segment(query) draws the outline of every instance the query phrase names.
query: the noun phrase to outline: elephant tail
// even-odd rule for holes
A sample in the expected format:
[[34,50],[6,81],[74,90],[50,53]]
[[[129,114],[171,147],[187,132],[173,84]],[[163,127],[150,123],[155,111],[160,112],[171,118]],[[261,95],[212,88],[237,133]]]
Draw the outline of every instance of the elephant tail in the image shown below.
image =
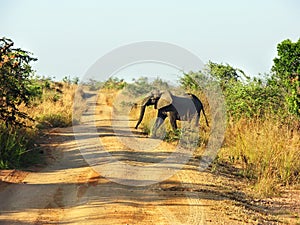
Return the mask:
[[200,108],[199,115],[199,117],[202,109],[203,113],[206,123],[206,124],[209,128],[209,124],[205,113],[204,107],[202,103],[199,98],[195,95],[191,93],[186,93],[191,96],[196,107],[197,107],[197,104]]
[[209,124],[205,113],[204,106],[202,109],[203,113],[206,123],[206,124],[209,128]]

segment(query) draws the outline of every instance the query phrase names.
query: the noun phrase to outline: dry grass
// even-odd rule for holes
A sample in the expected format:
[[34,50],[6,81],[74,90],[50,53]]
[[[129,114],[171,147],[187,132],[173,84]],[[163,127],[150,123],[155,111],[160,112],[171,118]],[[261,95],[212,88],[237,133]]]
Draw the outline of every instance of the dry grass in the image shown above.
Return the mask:
[[[259,195],[264,196],[272,195],[278,193],[281,186],[300,184],[300,134],[299,125],[296,118],[290,118],[289,121],[282,122],[275,119],[267,119],[263,120],[259,118],[252,119],[242,119],[236,122],[228,122],[225,138],[224,146],[219,153],[219,159],[227,162],[240,169],[242,175],[248,178],[253,185],[254,192]],[[209,138],[209,129],[204,126],[203,115],[200,124],[200,148],[196,151],[200,154],[203,148],[206,144]],[[210,121],[210,109],[207,99],[204,94],[200,92],[195,93],[200,98]]]
[[21,110],[27,113],[30,117],[35,119],[35,122],[27,124],[32,126],[36,126],[40,128],[57,127],[64,127],[72,125],[72,118],[73,104],[76,88],[77,90],[77,85],[71,85],[65,84],[61,89],[61,93],[54,90],[50,90],[44,89],[42,99],[37,99],[33,102],[31,107],[28,108],[23,105]]
[[285,125],[273,120],[268,120],[262,121],[258,119],[254,120],[241,120],[234,124],[229,124],[226,136],[226,146],[221,150],[219,155],[222,160],[225,160],[240,168],[242,174],[253,182],[255,192],[259,195],[267,196],[268,195],[272,195],[278,192],[280,186],[299,184],[300,178],[300,133],[291,126]]
[[[262,196],[269,196],[280,193],[279,192],[281,186],[296,185],[300,183],[300,133],[296,125],[288,125],[273,119],[264,120],[258,119],[242,119],[236,122],[229,122],[226,132],[224,146],[220,151],[218,156],[218,160],[224,161],[239,169],[241,175],[249,180],[255,195]],[[143,121],[140,126],[144,133],[150,134],[154,122],[158,111],[150,107],[147,107]],[[209,128],[206,127],[202,117],[200,124],[200,130],[198,148],[195,153],[195,157],[200,156],[209,138]],[[166,137],[170,140],[178,141],[178,139],[170,137],[172,134],[169,121],[165,121],[167,133]],[[131,113],[133,119],[138,120],[140,108],[135,108]],[[206,114],[209,115],[209,108],[206,106]],[[205,101],[203,105],[208,105]]]
[[[242,119],[237,122],[229,122],[225,136],[224,146],[219,153],[219,160],[229,163],[240,170],[240,174],[248,179],[252,185],[254,191],[257,195],[264,196],[272,195],[278,193],[279,187],[288,185],[299,184],[300,180],[300,132],[296,129],[296,125],[287,125],[272,119],[267,120],[255,119]],[[152,107],[147,107],[143,120],[140,126],[144,133],[150,134],[152,127],[157,115],[157,111]],[[195,156],[200,156],[209,138],[209,128],[204,125],[203,115],[201,115],[199,141],[197,150]],[[113,106],[120,105],[120,101],[116,104],[117,91],[107,90],[101,90],[105,97],[100,101],[105,101],[107,105]],[[164,124],[165,126],[160,129],[162,134],[167,131],[166,137],[170,141],[178,142],[178,138],[173,138],[169,121],[167,118]],[[133,120],[137,121],[140,111],[140,107],[130,109],[130,116]],[[208,118],[210,113],[207,100],[203,97],[202,99]],[[179,127],[183,125],[179,122]]]
[[[105,99],[105,101],[106,105],[111,106],[113,106],[117,95],[118,93],[118,91],[117,90],[109,89],[101,89],[100,91],[103,95],[104,93]],[[99,100],[102,101],[102,99]]]
[[[2,124],[0,127],[0,137],[2,145],[5,146],[0,155],[0,169],[17,168],[30,166],[34,164],[39,163],[43,160],[39,152],[39,147],[35,143],[36,139],[39,134],[38,129],[57,127],[72,126],[72,121],[73,105],[76,88],[77,90],[77,85],[71,85],[64,83],[59,86],[60,89],[48,87],[49,88],[44,88],[42,96],[32,101],[30,107],[23,105],[20,106],[20,111],[27,113],[35,121],[30,121],[26,120],[26,125],[35,129],[24,128],[8,129]],[[83,100],[83,91],[79,89],[79,97],[75,99],[81,104],[80,110],[85,107],[85,103]],[[75,112],[81,113],[79,110]]]

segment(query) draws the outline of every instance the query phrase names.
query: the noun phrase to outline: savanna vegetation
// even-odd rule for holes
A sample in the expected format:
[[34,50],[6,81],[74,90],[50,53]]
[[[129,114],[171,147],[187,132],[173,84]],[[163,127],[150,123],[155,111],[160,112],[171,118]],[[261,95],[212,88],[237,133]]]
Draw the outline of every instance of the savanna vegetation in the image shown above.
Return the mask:
[[[204,103],[206,111],[210,111],[209,103],[205,95],[206,89],[210,89],[212,84],[216,84],[220,86],[226,101],[227,121],[227,126],[224,143],[214,163],[213,169],[226,165],[233,168],[237,176],[244,178],[253,188],[255,194],[266,196],[277,194],[282,187],[300,184],[300,56],[300,40],[295,43],[289,40],[285,40],[277,45],[278,54],[269,73],[255,77],[251,77],[245,74],[241,69],[235,68],[227,64],[208,62],[202,71],[186,73],[179,79],[180,87],[173,87],[158,78],[150,83],[146,78],[141,78],[126,86],[126,92],[135,95],[142,95],[154,89],[168,89],[179,93],[180,89],[198,96]],[[196,156],[200,157],[209,137],[210,128],[206,127],[202,119],[198,148]],[[152,108],[148,106],[142,125],[143,132],[149,134],[157,112]],[[167,120],[166,124],[168,130],[164,138],[167,142],[175,142],[180,139],[181,131],[172,131]],[[138,118],[139,109],[135,109],[132,116]]]
[[[185,74],[181,79],[181,83],[186,89],[203,97],[203,88],[198,85],[203,79],[209,79],[207,74],[210,74],[210,79],[220,84],[222,90],[226,100],[227,116],[227,126],[224,143],[215,162],[217,164],[225,164],[233,166],[238,169],[238,174],[248,180],[253,186],[256,194],[265,196],[277,193],[282,186],[295,185],[299,184],[300,178],[300,119],[299,114],[300,106],[299,102],[300,98],[300,87],[299,83],[300,69],[300,40],[296,43],[286,40],[278,45],[278,56],[274,60],[274,64],[271,73],[263,76],[251,78],[245,75],[243,71],[234,68],[227,64],[218,64],[211,62],[208,63],[205,70],[197,73],[193,73]],[[295,65],[292,70],[289,65]]]
[[[300,185],[300,40],[294,43],[288,39],[278,44],[277,49],[278,56],[274,60],[272,69],[269,73],[255,77],[248,76],[243,71],[228,64],[223,64],[208,62],[202,71],[196,71],[184,74],[179,79],[180,86],[173,86],[159,78],[152,81],[142,77],[128,83],[121,79],[111,78],[104,82],[91,80],[86,83],[92,91],[100,89],[111,95],[109,105],[113,104],[113,97],[117,91],[122,90],[133,96],[142,96],[155,89],[163,90],[168,89],[175,93],[189,92],[198,96],[202,101],[206,110],[206,114],[210,115],[210,106],[205,95],[205,89],[209,89],[212,83],[219,85],[226,99],[227,125],[224,143],[214,163],[214,168],[225,164],[236,169],[236,174],[249,182],[258,195],[271,195],[277,193],[282,186]],[[49,78],[36,76],[30,64],[36,60],[29,52],[13,47],[14,43],[10,39],[2,38],[0,42],[0,132],[0,169],[25,167],[37,153],[33,138],[43,129],[68,126],[72,125],[72,108],[75,90],[79,80],[66,77],[61,82],[56,82]],[[209,137],[210,130],[201,119],[198,149],[195,156],[200,157]],[[142,125],[143,132],[149,134],[156,112],[154,108],[148,107]],[[173,132],[167,125],[166,141],[177,143],[181,134],[180,130]],[[132,117],[137,118],[140,109],[132,109]],[[132,106],[134,102],[124,102]]]

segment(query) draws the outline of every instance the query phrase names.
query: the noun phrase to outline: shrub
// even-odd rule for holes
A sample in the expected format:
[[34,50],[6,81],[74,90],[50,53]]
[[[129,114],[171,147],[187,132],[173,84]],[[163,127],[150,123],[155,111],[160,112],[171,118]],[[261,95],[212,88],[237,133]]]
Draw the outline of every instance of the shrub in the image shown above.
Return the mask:
[[30,137],[30,131],[24,128],[29,122],[34,120],[29,116],[24,109],[24,104],[27,108],[31,103],[33,99],[41,97],[41,86],[33,78],[33,72],[29,63],[38,59],[33,58],[30,53],[19,48],[13,48],[14,44],[12,40],[5,38],[1,38],[0,41],[0,143],[1,147],[0,152],[0,169],[17,168],[21,166],[25,154],[27,150]]
[[[197,73],[193,73],[185,74],[180,80],[182,87],[188,91],[201,93],[204,88],[208,90],[214,85],[217,83],[222,88],[226,101],[227,116],[230,118],[239,119],[245,117],[249,118],[256,117],[262,118],[266,116],[273,116],[278,115],[282,117],[286,116],[286,108],[284,105],[284,96],[280,87],[269,82],[270,77],[268,76],[262,77],[261,79],[253,78],[252,79],[247,76],[239,69],[235,69],[228,65],[225,65],[209,62],[205,70]],[[244,79],[238,75],[239,73],[243,74]]]
[[249,118],[263,118],[271,116],[273,117],[277,115],[281,117],[286,114],[284,104],[284,99],[280,91],[276,86],[265,84],[260,80],[254,79],[246,82],[247,83],[237,82],[231,82],[230,86],[225,90],[227,113],[228,111],[228,117],[238,119],[246,117]]
[[20,105],[22,104],[29,105],[31,99],[38,94],[38,87],[32,83],[31,77],[33,72],[29,63],[38,59],[31,57],[30,53],[21,49],[11,48],[15,44],[9,39],[5,38],[1,38],[0,41],[0,109],[0,120],[4,122],[8,126],[25,126],[25,120],[32,119],[24,112],[20,111]]

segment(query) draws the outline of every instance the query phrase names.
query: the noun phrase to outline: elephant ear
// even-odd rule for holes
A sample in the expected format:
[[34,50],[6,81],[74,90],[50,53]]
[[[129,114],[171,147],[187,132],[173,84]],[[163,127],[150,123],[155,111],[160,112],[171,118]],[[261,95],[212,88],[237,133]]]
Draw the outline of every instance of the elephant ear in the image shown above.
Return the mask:
[[173,100],[172,93],[171,95],[170,91],[166,91],[162,93],[160,98],[157,103],[157,109],[161,109],[162,108],[168,106],[172,104]]

